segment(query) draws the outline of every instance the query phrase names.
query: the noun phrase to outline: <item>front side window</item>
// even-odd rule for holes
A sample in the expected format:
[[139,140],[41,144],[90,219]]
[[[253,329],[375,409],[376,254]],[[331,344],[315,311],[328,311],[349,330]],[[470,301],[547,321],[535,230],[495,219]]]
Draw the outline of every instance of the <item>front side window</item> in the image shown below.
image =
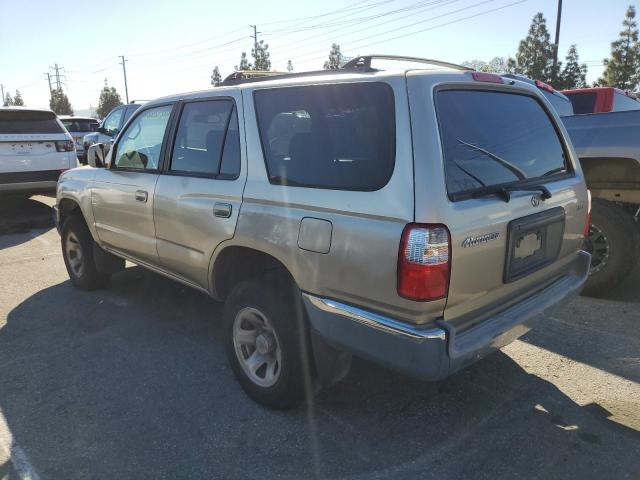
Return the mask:
[[454,200],[457,195],[484,187],[511,183],[562,174],[568,171],[564,149],[551,119],[537,100],[531,96],[511,93],[470,90],[445,90],[437,93],[437,106],[444,157],[447,191]]
[[112,134],[116,134],[121,124],[122,114],[123,116],[124,109],[121,108],[111,112],[105,119],[103,123],[103,127],[107,133]]
[[168,105],[149,109],[143,112],[130,123],[120,138],[115,155],[115,165],[120,168],[127,168],[145,170],[156,170],[159,165],[161,148],[166,129],[173,106]]
[[395,157],[395,109],[392,89],[387,84],[370,82],[355,84],[320,85],[261,90],[255,92],[255,101],[261,140],[270,182],[274,184],[335,189],[371,191],[382,188],[389,180],[393,172]]
[[239,174],[240,159],[238,125],[234,104],[231,100],[223,99],[188,103],[184,106],[180,119],[173,149],[170,170],[176,172],[210,176],[235,177]]

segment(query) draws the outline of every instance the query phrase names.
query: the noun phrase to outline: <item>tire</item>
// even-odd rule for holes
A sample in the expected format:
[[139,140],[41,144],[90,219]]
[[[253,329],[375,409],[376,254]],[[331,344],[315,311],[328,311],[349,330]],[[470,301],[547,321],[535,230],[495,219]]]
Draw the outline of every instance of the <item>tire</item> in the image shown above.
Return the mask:
[[94,257],[94,249],[99,248],[94,241],[83,218],[79,216],[75,215],[68,218],[64,223],[61,232],[62,251],[65,264],[68,273],[72,284],[78,288],[85,290],[92,290],[103,287],[108,283],[110,274],[100,271],[96,265]]
[[[246,394],[258,403],[273,409],[287,409],[296,407],[312,395],[313,384],[309,337],[299,290],[285,275],[266,274],[260,277],[239,283],[231,292],[225,303],[224,312],[224,340],[228,360],[236,377]],[[255,373],[250,373],[251,365],[254,366]]]
[[592,254],[592,261],[590,273],[582,294],[590,296],[602,296],[609,292],[627,277],[638,260],[638,236],[637,227],[631,216],[626,213],[622,208],[611,202],[598,199],[594,199],[591,214],[591,224],[589,236],[585,243],[587,251]]

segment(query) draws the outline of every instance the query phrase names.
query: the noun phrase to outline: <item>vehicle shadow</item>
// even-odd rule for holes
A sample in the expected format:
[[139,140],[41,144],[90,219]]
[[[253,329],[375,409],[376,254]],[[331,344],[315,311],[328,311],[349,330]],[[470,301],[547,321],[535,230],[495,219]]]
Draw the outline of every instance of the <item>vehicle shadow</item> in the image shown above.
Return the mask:
[[640,433],[609,420],[600,405],[579,406],[552,384],[530,374],[501,352],[439,383],[418,382],[357,359],[350,374],[334,388],[320,393],[308,406],[287,412],[266,411],[243,394],[227,365],[221,337],[221,305],[196,292],[134,266],[114,276],[110,289],[96,292],[79,292],[67,281],[38,292],[15,307],[0,330],[0,408],[16,443],[22,448],[42,478],[350,478],[593,478],[621,478],[629,472],[640,473]]
[[[54,223],[51,206],[37,200],[29,198],[21,198],[5,197],[0,203],[0,250],[20,244],[44,233],[54,227]],[[26,236],[21,234],[30,232],[33,234]]]

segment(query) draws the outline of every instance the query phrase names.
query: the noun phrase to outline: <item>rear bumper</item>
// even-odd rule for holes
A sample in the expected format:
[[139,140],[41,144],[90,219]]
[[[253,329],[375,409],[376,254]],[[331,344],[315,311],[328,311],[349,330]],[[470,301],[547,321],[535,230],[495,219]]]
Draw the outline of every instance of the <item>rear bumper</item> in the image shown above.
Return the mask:
[[34,182],[2,183],[0,183],[0,195],[7,195],[30,194],[55,191],[57,183],[56,181],[36,181]]
[[457,333],[455,327],[444,320],[437,321],[438,327],[421,328],[329,299],[303,293],[303,300],[310,320],[312,331],[331,344],[388,367],[425,380],[437,380],[445,377],[469,364],[510,343],[530,330],[535,324],[561,307],[580,293],[589,271],[590,257],[588,253],[580,251],[561,277],[540,291],[477,325],[461,333]]

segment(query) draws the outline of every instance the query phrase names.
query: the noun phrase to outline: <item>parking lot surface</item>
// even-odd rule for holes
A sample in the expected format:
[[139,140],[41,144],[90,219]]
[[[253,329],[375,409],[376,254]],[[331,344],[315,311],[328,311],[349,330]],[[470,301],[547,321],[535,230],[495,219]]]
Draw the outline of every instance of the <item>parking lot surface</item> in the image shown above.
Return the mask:
[[334,388],[322,392],[310,406],[287,412],[273,412],[256,405],[244,395],[227,365],[221,340],[221,305],[198,293],[133,265],[113,277],[109,289],[82,293],[71,286],[61,257],[59,239],[51,220],[52,197],[36,197],[25,201],[2,200],[0,216],[0,479],[179,478],[238,478],[453,479],[470,478],[606,479],[640,478],[640,275],[638,271],[608,299],[580,298],[536,330],[492,356],[440,383],[421,383],[357,359],[350,374]]

